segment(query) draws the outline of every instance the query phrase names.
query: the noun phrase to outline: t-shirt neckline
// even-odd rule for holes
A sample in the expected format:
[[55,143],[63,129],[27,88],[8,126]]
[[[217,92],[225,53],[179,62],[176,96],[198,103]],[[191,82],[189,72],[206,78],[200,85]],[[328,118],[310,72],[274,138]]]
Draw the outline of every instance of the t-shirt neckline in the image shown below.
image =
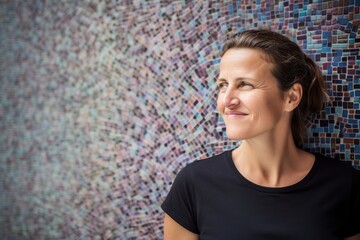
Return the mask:
[[295,191],[296,190],[303,187],[308,184],[308,183],[313,177],[318,167],[318,158],[317,154],[313,154],[315,155],[315,160],[312,167],[305,177],[296,183],[292,184],[288,186],[280,187],[272,187],[262,186],[255,183],[249,180],[242,175],[238,170],[235,165],[235,164],[232,159],[232,153],[233,149],[226,152],[226,159],[232,170],[236,178],[242,183],[253,189],[264,192],[278,193]]

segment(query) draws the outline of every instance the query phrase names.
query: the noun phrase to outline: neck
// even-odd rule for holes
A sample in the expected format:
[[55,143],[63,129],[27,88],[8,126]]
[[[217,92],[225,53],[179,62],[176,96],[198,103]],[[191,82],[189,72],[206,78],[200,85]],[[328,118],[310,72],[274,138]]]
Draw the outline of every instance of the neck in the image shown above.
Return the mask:
[[302,166],[302,161],[297,161],[303,157],[299,156],[304,153],[296,147],[291,132],[288,128],[284,128],[269,134],[242,141],[242,143],[238,149],[234,150],[233,157],[235,164],[241,173],[248,176],[261,185],[272,186],[278,186],[287,185],[289,182],[288,174],[300,171],[305,171],[310,168],[308,165]]

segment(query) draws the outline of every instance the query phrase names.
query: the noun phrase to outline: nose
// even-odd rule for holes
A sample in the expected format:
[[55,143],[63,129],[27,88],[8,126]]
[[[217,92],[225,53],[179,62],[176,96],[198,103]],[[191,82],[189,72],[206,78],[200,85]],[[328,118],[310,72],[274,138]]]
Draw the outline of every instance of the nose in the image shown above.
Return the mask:
[[223,92],[222,98],[222,102],[225,107],[229,107],[236,106],[240,103],[240,99],[238,97],[236,93],[238,91],[228,88],[224,94]]

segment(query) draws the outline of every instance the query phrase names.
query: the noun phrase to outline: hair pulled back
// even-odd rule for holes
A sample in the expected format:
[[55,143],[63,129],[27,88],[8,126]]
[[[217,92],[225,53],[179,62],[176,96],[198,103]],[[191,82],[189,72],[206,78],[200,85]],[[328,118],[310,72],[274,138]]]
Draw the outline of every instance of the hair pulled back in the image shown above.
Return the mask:
[[280,90],[285,91],[289,89],[296,83],[301,84],[303,91],[303,95],[299,105],[294,111],[291,122],[291,129],[294,140],[297,145],[301,145],[306,135],[305,121],[307,116],[311,113],[315,113],[322,110],[324,100],[328,98],[324,80],[321,72],[318,66],[313,59],[303,52],[299,46],[288,38],[278,33],[264,29],[258,30],[249,30],[236,34],[228,39],[225,43],[222,50],[221,56],[223,56],[227,50],[234,48],[247,48],[260,50],[268,61],[273,65],[271,71],[273,75],[277,80]]

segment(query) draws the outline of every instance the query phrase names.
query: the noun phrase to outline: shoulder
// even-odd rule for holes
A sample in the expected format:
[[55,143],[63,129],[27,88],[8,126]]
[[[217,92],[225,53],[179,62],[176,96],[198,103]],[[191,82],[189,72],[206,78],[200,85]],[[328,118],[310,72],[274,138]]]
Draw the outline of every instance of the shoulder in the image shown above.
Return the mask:
[[200,174],[209,172],[210,173],[218,172],[218,171],[226,166],[228,162],[229,158],[231,158],[231,151],[225,151],[221,153],[201,160],[196,160],[188,165],[180,172],[184,172],[188,174],[194,174],[198,175]]
[[316,158],[316,163],[317,169],[316,173],[330,178],[333,179],[338,182],[342,180],[347,181],[348,184],[360,184],[360,171],[355,169],[352,165],[350,161],[341,160],[334,158],[328,157],[321,154],[314,154]]
[[[355,188],[356,192],[357,190],[360,196],[360,170],[358,169],[353,168],[352,171],[352,184],[354,190]],[[359,200],[360,202],[360,199]]]
[[[201,160],[197,160],[187,165],[179,171],[175,178],[171,188],[170,195],[177,195],[181,198],[185,196],[195,196],[195,189],[199,187],[203,187],[205,182],[210,182],[207,180],[216,178],[215,173],[220,171],[218,170],[221,166],[221,162],[225,162],[226,158],[227,152],[220,153],[221,154],[214,156]],[[216,169],[217,171],[213,170]]]
[[179,179],[190,181],[201,178],[203,176],[209,176],[221,172],[220,170],[225,168],[227,165],[229,158],[230,155],[231,157],[231,151],[225,151],[221,153],[201,160],[196,160],[192,162],[187,165],[182,169],[181,169],[176,178]]
[[341,172],[345,173],[349,173],[354,169],[352,166],[350,161],[341,160],[323,155],[318,153],[315,153],[316,162],[323,170],[334,171],[341,173]]

